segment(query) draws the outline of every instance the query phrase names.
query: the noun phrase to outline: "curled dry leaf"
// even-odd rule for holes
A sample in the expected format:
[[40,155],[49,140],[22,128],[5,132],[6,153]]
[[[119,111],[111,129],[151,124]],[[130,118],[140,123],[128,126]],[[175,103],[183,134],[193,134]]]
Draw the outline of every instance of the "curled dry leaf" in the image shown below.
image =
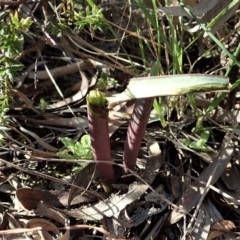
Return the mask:
[[[51,109],[60,108],[78,101],[82,100],[86,95],[88,91],[89,87],[89,83],[87,78],[84,73],[80,72],[82,78],[82,82],[81,87],[77,93],[70,97],[53,104],[47,106],[47,109]],[[93,77],[93,78],[97,78],[98,73],[96,73]]]
[[[228,6],[231,1],[232,0],[218,0],[218,4],[213,7],[213,8],[206,12],[202,18],[201,17],[201,22],[204,23],[210,22],[215,17],[226,7]],[[230,12],[232,11],[228,11],[224,14],[228,16],[227,19],[224,17],[224,16],[219,19],[218,20],[211,29],[211,32],[214,33],[216,32],[219,27],[229,18],[231,17],[233,13]],[[191,32],[195,32],[201,29],[202,28],[198,25],[193,28],[187,31]]]
[[[46,217],[52,220],[54,220],[61,224],[62,226],[66,226],[65,225],[67,221],[65,220],[67,220],[64,214],[47,206],[47,205],[41,202],[40,201],[37,205],[37,209],[35,210],[34,211],[37,216],[41,216]],[[57,236],[59,237],[55,240],[69,240],[70,238],[70,231],[68,228],[63,235]]]
[[52,235],[47,232],[49,231],[44,231],[44,229],[52,229],[50,230],[55,236],[59,236],[60,233],[58,229],[54,224],[47,220],[42,218],[32,218],[34,219],[29,220],[26,226],[26,227],[30,228],[34,228],[39,227],[43,230],[41,231],[42,230],[37,231],[33,231],[32,234],[35,237],[39,236],[46,240],[52,240],[54,239]]
[[[17,234],[19,234],[28,232],[32,234],[33,236],[35,235],[36,239],[40,239],[53,240],[51,239],[60,240],[69,240],[70,238],[70,230],[68,229],[67,228],[64,234],[60,234],[59,227],[50,222],[53,220],[56,221],[62,225],[60,228],[64,229],[64,225],[66,224],[66,219],[65,215],[57,211],[50,208],[41,202],[39,202],[35,204],[35,208],[33,210],[35,216],[44,217],[51,219],[49,220],[41,218],[34,218],[30,220],[27,224],[25,229],[24,230],[20,224],[14,224],[15,228],[14,229],[6,230],[1,231],[0,235],[4,235],[7,234],[6,239],[16,239],[12,238]],[[50,235],[49,232],[51,232],[56,235],[54,236]],[[15,219],[11,219],[11,223],[13,223]],[[11,214],[8,218],[12,218]],[[31,195],[30,198],[34,196],[35,195]],[[36,236],[37,232],[39,236]]]
[[114,194],[109,198],[98,203],[90,207],[86,208],[77,209],[68,211],[64,211],[64,213],[71,217],[78,218],[85,220],[99,220],[103,219],[104,215],[106,217],[111,217],[117,214],[122,210],[129,204],[138,199],[148,188],[149,187],[143,184],[134,183],[129,186],[129,188],[128,193],[121,195]]
[[50,207],[42,202],[39,202],[37,205],[35,210],[34,211],[37,216],[43,216],[56,221],[62,224],[63,226],[65,223],[66,218],[65,215],[63,213],[56,210]]
[[[233,1],[231,0],[210,0],[212,1],[205,0],[201,0],[196,2],[192,1],[183,1],[187,7],[194,15],[199,16],[203,14],[205,14],[204,15],[201,20],[202,23],[206,23],[209,22],[217,16],[224,8],[228,10],[215,22],[215,24],[211,27],[211,31],[214,35],[220,27],[229,19],[234,15],[238,8],[240,3],[236,2],[233,6],[229,7],[227,6]],[[176,16],[188,16],[189,18],[189,14],[180,6],[173,6],[169,7],[160,7],[159,9],[164,12],[171,15]],[[189,30],[189,32],[193,32],[197,31],[201,29],[201,26],[198,25],[193,28]],[[204,37],[205,38],[204,42],[207,43],[206,37],[209,35],[205,32]]]

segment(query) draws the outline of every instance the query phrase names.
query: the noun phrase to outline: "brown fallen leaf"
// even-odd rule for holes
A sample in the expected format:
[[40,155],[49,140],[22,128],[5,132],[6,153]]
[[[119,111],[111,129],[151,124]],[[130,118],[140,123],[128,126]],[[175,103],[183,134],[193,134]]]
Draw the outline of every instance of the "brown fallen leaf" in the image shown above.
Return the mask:
[[183,189],[181,181],[182,181],[180,176],[174,175],[176,174],[172,174],[168,177],[170,178],[170,183],[171,193],[174,197],[175,199],[179,199],[181,196]]
[[0,230],[3,230],[7,228],[8,226],[8,216],[6,212],[2,213],[0,213]]
[[[21,93],[26,95],[28,97],[32,97],[37,95],[42,92],[42,91],[48,87],[50,87],[52,84],[52,82],[48,80],[49,81],[43,81],[37,84],[37,89],[36,86],[32,84],[28,86],[23,86],[19,88],[15,88],[17,89],[17,91],[21,92]],[[12,95],[14,98],[19,97],[18,93],[14,91],[13,91]]]
[[21,98],[28,108],[30,109],[39,115],[42,113],[33,106],[33,102],[23,93],[15,89],[12,90],[12,91]]
[[37,208],[37,204],[41,201],[42,201],[54,206],[62,206],[58,198],[48,191],[43,191],[35,189],[25,188],[21,188],[16,191],[16,197],[17,199],[24,209],[28,210],[32,210]]
[[207,239],[208,234],[210,229],[211,223],[211,218],[207,208],[205,204],[202,204],[200,208],[198,213],[197,218],[194,225],[191,233],[190,234],[192,239],[194,240],[203,239]]
[[[72,229],[70,230],[88,229],[88,230],[91,229],[98,231],[104,235],[106,237],[110,239],[122,240],[126,240],[126,238],[118,237],[114,236],[110,233],[104,229],[100,227],[96,227],[92,225],[82,224],[78,225],[62,227],[59,227],[60,230],[67,230],[68,234],[69,235],[65,234],[64,235],[56,239],[57,240],[69,240],[70,238],[69,230]],[[12,235],[18,233],[28,233],[30,232],[39,230],[39,228],[31,228],[33,229],[25,228],[14,228],[16,229],[3,230],[1,231],[0,229],[0,235],[8,236],[12,237],[7,239],[13,240]],[[18,238],[15,240],[24,240],[27,238],[21,239],[23,238]],[[78,238],[82,240],[84,239],[82,238]]]
[[118,194],[111,195],[111,197],[87,208],[76,209],[68,211],[62,211],[67,215],[75,218],[79,218],[85,220],[100,220],[104,218],[102,217],[111,217],[115,215],[120,213],[120,211],[124,209],[127,205],[131,203],[140,197],[148,188],[148,186],[144,184],[134,183],[130,185],[129,184],[129,188],[128,193],[121,195],[116,195]]
[[227,123],[225,122],[233,123],[235,121],[239,123],[240,121],[240,112],[239,110],[235,110],[231,111],[232,110],[227,110],[219,109],[216,113],[215,115],[215,113],[211,113],[210,115],[214,120],[215,121],[221,123]]
[[[37,216],[41,216],[46,217],[52,220],[54,220],[61,224],[62,226],[66,226],[66,216],[62,213],[58,211],[48,207],[47,205],[41,202],[40,201],[37,205],[36,211],[35,209],[34,212]],[[70,229],[66,229],[65,233],[64,234],[57,237],[56,240],[69,240],[70,238]],[[51,229],[53,229],[50,227],[45,227]]]
[[52,158],[56,157],[56,153],[49,152],[45,152],[36,150],[33,150],[32,153],[25,154],[26,159],[29,159],[39,161],[45,161],[46,158]]
[[42,116],[46,119],[42,119],[28,118],[25,120],[28,122],[36,123],[49,126],[57,126],[69,128],[79,129],[88,127],[88,121],[87,119],[82,117],[68,118],[63,118],[55,116],[50,116],[52,117],[46,116]]
[[[5,212],[3,216],[4,217],[4,221],[7,221],[7,226],[5,228],[1,228],[0,231],[3,230],[10,229],[8,228],[13,229],[20,228],[22,227],[22,223],[20,223],[19,219],[18,219],[13,216],[14,215],[8,212]],[[21,238],[23,234],[21,233],[16,233],[9,236],[4,236],[4,239],[7,240],[13,240],[17,239],[15,240],[21,239]]]
[[[37,214],[35,215],[40,215],[55,220],[63,225],[65,224],[66,220],[65,216],[62,210],[61,211],[61,212],[57,210],[47,206],[47,205],[40,202],[38,205],[36,210],[33,211]],[[108,232],[106,230],[99,227],[96,227],[92,225],[86,225],[80,224],[82,225],[78,225],[67,227],[68,226],[58,228],[61,229],[66,229],[66,231],[64,235],[56,239],[57,240],[69,240],[70,238],[70,229],[78,229],[76,230],[83,229],[94,229],[102,233],[102,234],[110,239],[114,239],[125,240],[125,238],[117,237],[113,236]],[[1,230],[0,233],[1,235]]]
[[32,232],[32,236],[35,238],[40,237],[45,240],[52,240],[54,239],[48,231],[44,231],[44,229],[48,229],[50,228],[52,233],[53,233],[57,236],[59,236],[60,233],[58,229],[54,224],[47,220],[42,218],[34,218],[30,220],[29,220],[26,226],[26,227],[30,228],[34,228],[38,227],[42,229],[41,231],[39,228],[39,231],[34,231]]
[[212,224],[210,230],[207,240],[211,240],[216,238],[227,232],[230,232],[231,230],[236,228],[235,224],[231,221],[227,220],[223,220],[219,222],[217,222]]
[[224,193],[226,193],[234,199],[234,201],[232,201],[227,197],[223,195],[224,198],[228,205],[229,204],[230,204],[232,211],[236,212],[236,213],[240,214],[240,186],[234,191],[230,191],[222,181],[218,181],[217,184],[218,188]]
[[[84,192],[82,189],[87,189],[87,188],[90,184],[97,176],[98,175],[96,171],[95,172],[96,165],[94,164],[89,164],[81,170],[77,175],[72,184],[78,186],[78,188],[73,186],[71,186],[71,188],[69,192],[68,201],[68,206],[69,206],[73,199],[78,195]],[[80,187],[82,188],[79,188]]]
[[[54,207],[59,207],[68,206],[68,192],[66,191],[58,192],[60,191],[46,191],[35,189],[25,188],[21,188],[16,191],[16,195],[17,199],[23,208],[27,210],[31,210],[36,209],[38,203],[41,201],[45,203]],[[74,196],[71,202],[72,205],[81,203],[94,201],[97,199],[94,195],[88,196],[81,195],[76,197]]]
[[[207,193],[209,189],[206,189],[206,184],[211,177],[211,185],[215,184],[220,177],[231,158],[234,151],[233,143],[230,143],[232,136],[229,137],[227,133],[224,139],[220,150],[218,155],[214,161],[202,172],[196,181],[192,182],[190,186],[185,190],[182,197],[178,201],[176,205],[182,207],[185,212],[191,211],[199,202],[203,198],[203,194]],[[177,222],[183,217],[184,213],[177,210],[173,210],[170,215],[169,220],[172,225]]]
[[[151,192],[147,194],[146,195],[145,197],[146,203],[149,203],[153,206],[151,207],[137,207],[130,219],[131,219],[134,225],[137,226],[144,222],[145,220],[150,218],[152,216],[160,213],[164,211],[170,205],[164,200],[162,200],[160,196],[163,196],[171,202],[175,201],[174,200],[173,196],[165,192],[164,189],[163,185],[160,184],[155,190],[155,192]],[[154,206],[152,205],[154,202]]]
[[[60,67],[55,68],[50,70],[51,75],[55,78],[57,77],[66,75],[74,73],[79,71],[94,70],[93,65],[90,61],[86,60],[70,64]],[[27,77],[33,79],[37,78],[38,79],[49,79],[49,75],[47,71],[45,70],[41,70],[43,71],[31,72],[29,73]]]
[[232,191],[236,191],[239,187],[239,183],[240,173],[235,163],[229,163],[221,176],[221,178],[228,189]]
[[150,186],[158,173],[161,166],[162,160],[162,153],[160,148],[158,142],[153,139],[149,139],[148,143],[149,153],[149,157],[148,157],[145,169],[143,173],[143,178]]

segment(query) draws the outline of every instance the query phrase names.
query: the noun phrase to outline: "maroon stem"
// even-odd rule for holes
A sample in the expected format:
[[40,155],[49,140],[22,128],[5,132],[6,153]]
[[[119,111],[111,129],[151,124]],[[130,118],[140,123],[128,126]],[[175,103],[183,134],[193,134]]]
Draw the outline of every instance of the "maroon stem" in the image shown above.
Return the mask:
[[[88,111],[89,130],[91,138],[91,142],[93,151],[93,155],[95,160],[97,163],[96,167],[102,180],[104,184],[110,184],[114,182],[114,175],[112,162],[111,155],[110,142],[108,124],[108,112],[106,111],[99,116]],[[110,163],[98,162],[99,161],[103,161],[110,162]]]
[[124,168],[124,173],[127,174],[129,173],[128,168],[131,170],[134,170],[136,165],[136,161],[138,156],[142,141],[151,111],[154,98],[149,98],[145,99],[141,99],[137,100],[134,109],[132,116],[132,118],[128,127],[126,140],[123,157],[123,163],[126,168]]

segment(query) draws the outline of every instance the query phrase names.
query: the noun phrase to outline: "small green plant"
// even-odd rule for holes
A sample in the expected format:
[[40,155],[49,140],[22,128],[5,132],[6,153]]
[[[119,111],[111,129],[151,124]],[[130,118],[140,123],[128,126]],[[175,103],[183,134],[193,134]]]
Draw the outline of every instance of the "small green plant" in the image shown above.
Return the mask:
[[9,122],[10,120],[7,114],[8,109],[9,111],[8,106],[8,100],[9,99],[5,98],[5,96],[2,96],[0,99],[0,126],[2,127],[6,126]]
[[[93,155],[91,147],[91,140],[89,135],[85,135],[79,140],[81,141],[76,142],[70,138],[66,137],[62,138],[61,140],[64,145],[67,149],[69,151],[61,151],[56,154],[59,156],[59,157],[71,160],[78,159],[89,159],[89,160],[93,159]],[[69,152],[70,150],[71,154]]]
[[[61,151],[57,153],[57,156],[61,158],[70,160],[85,159],[91,160],[93,159],[93,155],[91,145],[91,140],[89,135],[85,135],[77,142],[73,141],[71,138],[65,137],[61,139],[62,142],[67,149],[66,151]],[[85,163],[81,163],[81,165],[73,168],[72,170],[75,174],[81,171],[88,163],[84,162]]]
[[211,152],[212,150],[211,148],[207,146],[207,142],[209,138],[210,134],[210,132],[209,130],[205,130],[200,134],[200,138],[197,140],[193,141],[189,139],[185,138],[180,140],[184,145],[189,147],[191,149],[204,152]]
[[[32,23],[31,18],[19,19],[17,11],[13,14],[10,15],[8,11],[4,11],[0,13],[0,93],[1,97],[0,102],[0,126],[6,126],[9,121],[9,119],[6,114],[8,110],[9,101],[12,99],[11,94],[12,84],[19,71],[22,70],[23,66],[20,62],[16,60],[17,56],[22,52],[22,48],[24,37],[24,33],[28,30]],[[6,20],[7,17],[11,19],[6,21]]]
[[51,33],[53,35],[58,37],[62,37],[64,32],[68,31],[68,26],[64,23],[59,23],[49,22],[48,26],[47,27],[47,31]]
[[46,109],[48,104],[47,103],[43,98],[41,98],[39,103],[39,107],[42,112],[44,112]]
[[97,88],[100,90],[104,91],[104,90],[114,87],[118,85],[118,81],[113,78],[112,78],[108,75],[106,73],[102,72],[100,78],[98,80],[96,87]]
[[33,22],[31,19],[31,17],[30,17],[19,19],[18,12],[16,11],[14,15],[11,16],[11,19],[13,24],[16,29],[20,30],[24,30],[29,29]]
[[104,20],[104,18],[100,10],[95,6],[91,7],[91,9],[88,5],[84,11],[82,11],[74,12],[74,23],[76,27],[76,30],[80,32],[85,26],[89,27],[91,31],[92,30],[98,30],[102,31],[103,30],[102,27],[106,24]]

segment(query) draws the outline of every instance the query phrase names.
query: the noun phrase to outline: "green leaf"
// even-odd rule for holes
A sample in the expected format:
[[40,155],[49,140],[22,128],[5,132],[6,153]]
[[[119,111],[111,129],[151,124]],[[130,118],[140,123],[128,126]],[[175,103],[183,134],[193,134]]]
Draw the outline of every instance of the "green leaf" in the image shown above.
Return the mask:
[[205,145],[208,140],[210,135],[210,131],[206,130],[205,130],[201,133],[200,138],[197,142],[191,142],[189,145],[190,148],[197,150],[199,150],[207,152],[211,151],[210,148],[209,148]]
[[66,151],[59,152],[58,155],[60,157],[67,159],[93,159],[93,155],[91,145],[90,135],[84,135],[79,142],[76,142],[71,139],[72,138],[65,137],[61,139],[64,145],[72,154],[66,153]]
[[76,160],[76,157],[66,152],[62,151],[61,151],[56,154],[56,155],[61,158],[64,159],[72,160]]
[[2,11],[0,14],[0,20],[2,20],[8,15],[8,11]]
[[210,131],[209,130],[205,130],[201,133],[200,137],[200,141],[204,144],[208,141],[210,135]]
[[164,96],[168,96],[181,95],[194,92],[200,92],[223,91],[229,91],[229,83],[228,79],[224,77],[216,76],[201,74],[182,74],[178,75],[170,75],[150,77],[132,78],[129,84],[124,92],[120,94],[113,98],[109,98],[109,109],[122,102],[123,102],[135,99],[147,98],[151,97]]
[[86,164],[83,165],[74,167],[73,167],[72,171],[74,174],[78,174],[85,166],[86,168]]
[[66,147],[68,148],[74,145],[75,145],[75,143],[71,138],[65,137],[61,139],[62,142],[65,146]]
[[189,148],[196,150],[202,151],[205,152],[211,152],[212,150],[206,146],[204,145],[199,145],[197,141],[197,144],[196,142],[192,142],[189,144]]
[[186,138],[179,139],[179,141],[184,145],[188,147],[191,143],[191,140]]
[[18,28],[20,27],[20,25],[17,10],[14,15],[11,16],[11,20],[14,25]]
[[90,147],[91,149],[91,140],[90,135],[84,135],[83,137],[82,135],[81,142],[82,146],[88,148]]
[[27,29],[29,29],[33,22],[31,19],[31,17],[26,17],[28,18],[21,19],[20,23],[22,28]]

